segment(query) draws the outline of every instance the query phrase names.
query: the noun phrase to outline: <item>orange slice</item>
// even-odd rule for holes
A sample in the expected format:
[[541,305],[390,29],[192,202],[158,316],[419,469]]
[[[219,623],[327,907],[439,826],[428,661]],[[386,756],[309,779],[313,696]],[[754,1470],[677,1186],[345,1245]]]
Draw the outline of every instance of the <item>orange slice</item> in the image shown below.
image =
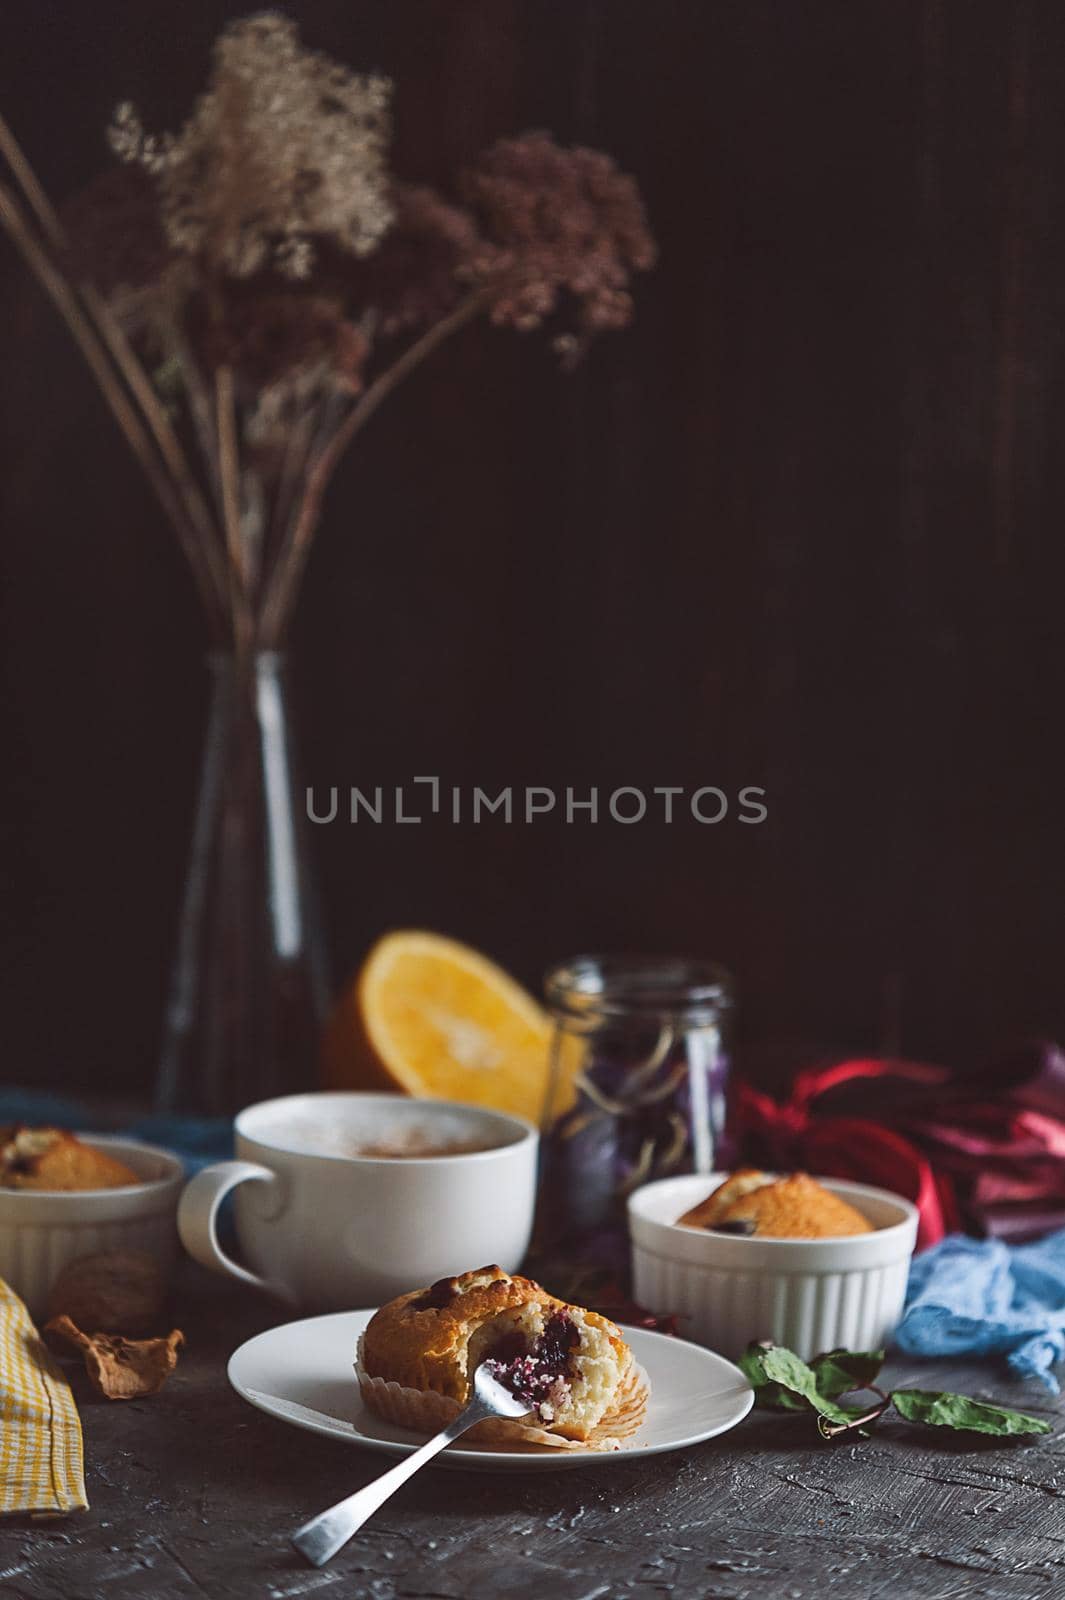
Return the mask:
[[[539,1125],[547,1095],[552,1021],[527,991],[487,958],[459,942],[425,931],[397,931],[384,936],[371,950],[357,976],[340,1001],[327,1030],[324,1053],[326,1086],[352,1089],[398,1088],[416,1096],[460,1100],[519,1115]],[[555,1095],[555,1113],[570,1101],[571,1065],[563,1092]]]

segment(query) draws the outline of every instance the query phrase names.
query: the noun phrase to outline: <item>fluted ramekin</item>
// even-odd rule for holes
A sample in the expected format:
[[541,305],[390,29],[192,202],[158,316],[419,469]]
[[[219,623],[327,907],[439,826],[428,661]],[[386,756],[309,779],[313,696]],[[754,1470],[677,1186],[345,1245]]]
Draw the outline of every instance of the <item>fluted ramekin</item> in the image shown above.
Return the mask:
[[833,1179],[818,1180],[828,1189],[850,1203],[874,1225],[874,1231],[853,1236],[812,1240],[745,1237],[678,1226],[674,1220],[704,1198],[727,1175],[707,1174],[666,1179],[638,1188],[628,1203],[635,1300],[652,1310],[680,1315],[680,1333],[729,1357],[737,1355],[751,1339],[768,1339],[791,1348],[804,1359],[833,1348],[872,1349],[887,1344],[901,1316],[918,1221],[916,1209],[907,1199],[881,1189]]
[[43,1314],[53,1282],[67,1262],[97,1253],[124,1250],[146,1251],[158,1260],[165,1272],[171,1266],[177,1248],[176,1209],[185,1177],[181,1161],[169,1152],[138,1141],[94,1134],[78,1136],[129,1166],[140,1177],[138,1183],[97,1190],[63,1191],[0,1189],[0,1276],[23,1300],[34,1318]]

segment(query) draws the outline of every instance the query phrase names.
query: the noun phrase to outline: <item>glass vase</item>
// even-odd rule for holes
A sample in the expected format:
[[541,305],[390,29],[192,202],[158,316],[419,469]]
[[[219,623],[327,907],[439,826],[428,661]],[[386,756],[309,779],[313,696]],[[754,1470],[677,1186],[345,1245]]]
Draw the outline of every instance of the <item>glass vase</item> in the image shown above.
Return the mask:
[[271,650],[243,659],[219,653],[208,658],[212,681],[207,732],[173,967],[170,979],[156,1089],[158,1110],[215,1115],[232,1113],[251,1102],[315,1086],[320,1032],[329,993],[319,915],[308,856],[302,787],[297,787],[283,657]]

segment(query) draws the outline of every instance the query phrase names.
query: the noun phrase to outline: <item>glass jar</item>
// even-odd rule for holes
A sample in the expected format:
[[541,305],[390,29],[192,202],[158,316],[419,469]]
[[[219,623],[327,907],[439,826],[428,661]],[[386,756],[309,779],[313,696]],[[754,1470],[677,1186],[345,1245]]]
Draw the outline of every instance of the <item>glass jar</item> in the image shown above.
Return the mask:
[[729,1071],[726,1023],[734,1001],[731,976],[717,964],[687,959],[584,956],[552,969],[545,981],[547,1001],[555,1019],[545,1117],[537,1243],[549,1252],[625,1270],[625,1202],[640,1184],[679,1173],[711,1171],[725,1162],[726,1093]]

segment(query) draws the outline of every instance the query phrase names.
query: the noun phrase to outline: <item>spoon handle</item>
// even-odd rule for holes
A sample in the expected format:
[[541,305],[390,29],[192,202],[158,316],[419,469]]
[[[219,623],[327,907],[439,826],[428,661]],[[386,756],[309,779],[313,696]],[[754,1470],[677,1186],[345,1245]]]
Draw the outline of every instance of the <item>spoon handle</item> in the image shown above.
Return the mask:
[[291,1543],[313,1566],[321,1567],[332,1558],[376,1510],[389,1499],[394,1492],[450,1443],[479,1421],[494,1413],[475,1398],[451,1424],[379,1477],[305,1523],[292,1535]]

